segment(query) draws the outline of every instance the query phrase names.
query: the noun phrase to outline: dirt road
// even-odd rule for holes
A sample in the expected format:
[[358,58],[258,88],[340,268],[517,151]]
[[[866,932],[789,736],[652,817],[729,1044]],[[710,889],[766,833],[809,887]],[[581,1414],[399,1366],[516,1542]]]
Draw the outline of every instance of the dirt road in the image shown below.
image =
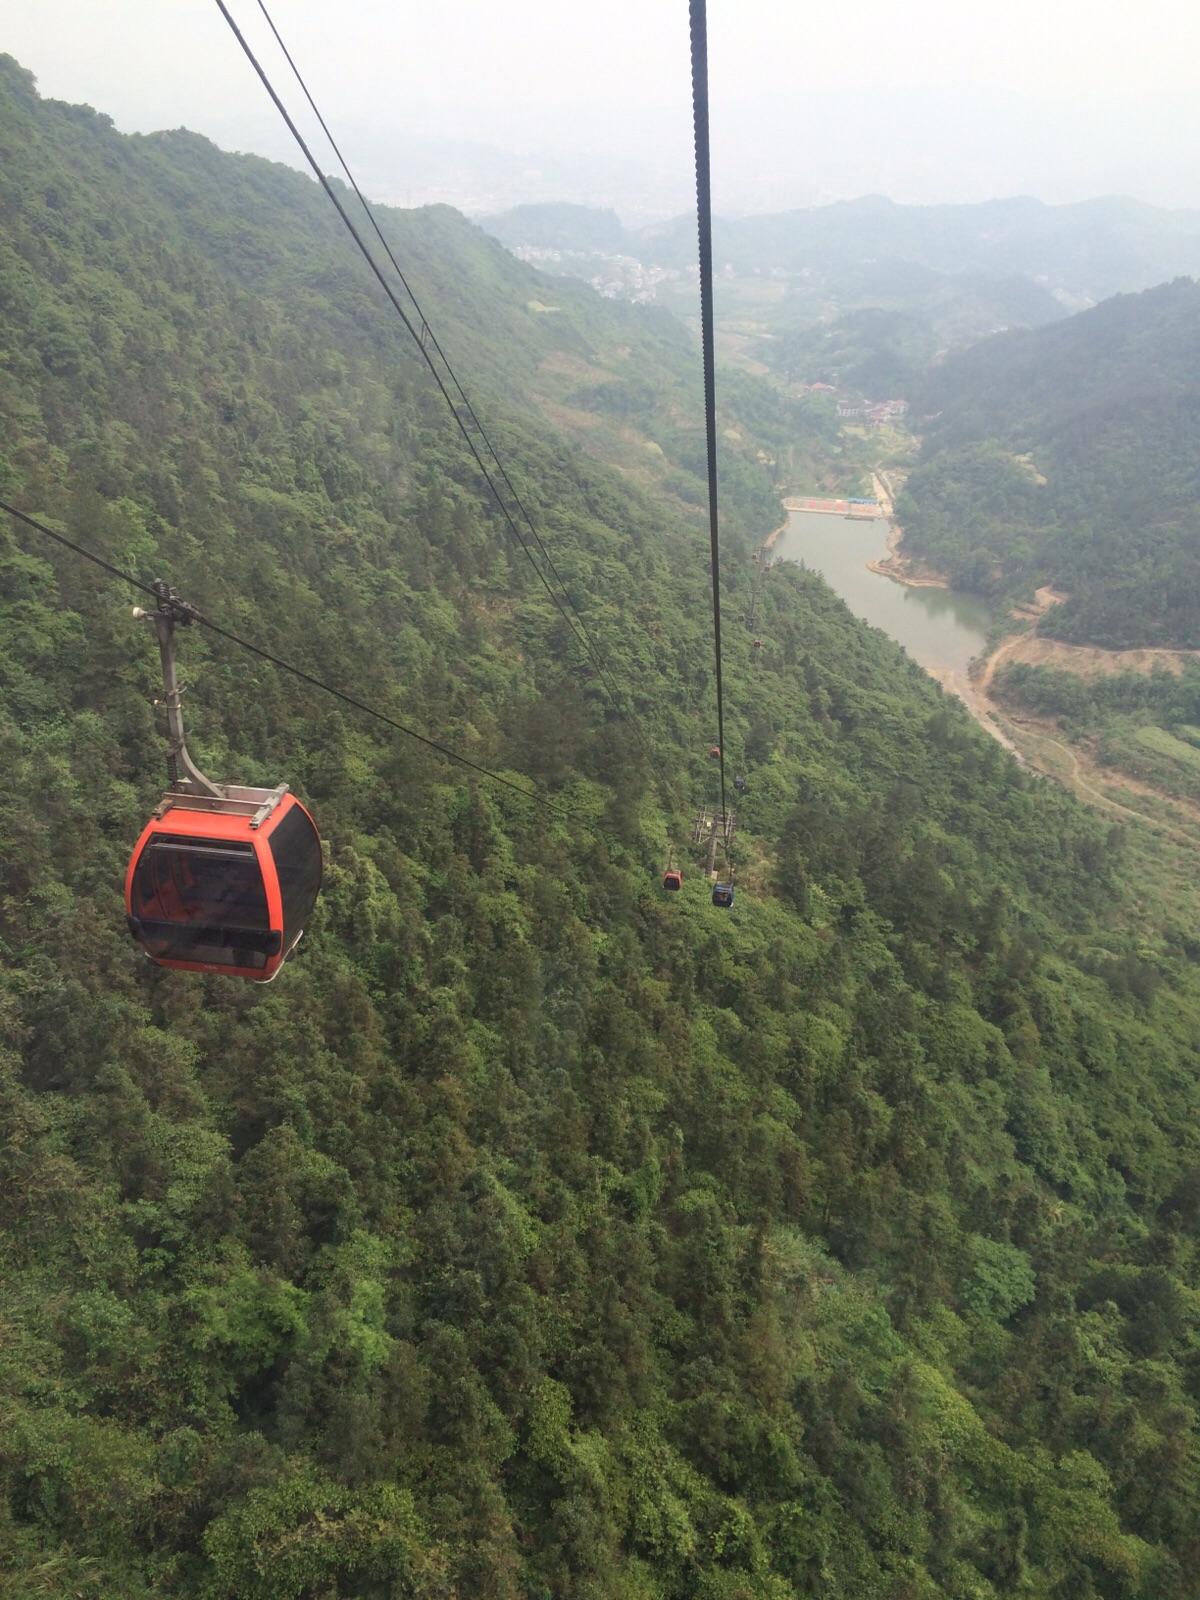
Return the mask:
[[[1186,832],[1163,818],[1121,803],[1106,791],[1116,789],[1156,805],[1169,807],[1178,823],[1200,830],[1200,806],[1181,798],[1171,796],[1124,773],[1102,766],[1086,749],[1071,744],[1057,735],[1051,725],[1038,719],[1009,717],[1008,724],[1024,735],[1022,749],[1029,765],[1044,775],[1065,783],[1080,799],[1100,810],[1124,821],[1137,822],[1194,850],[1200,843],[1200,832]],[[1060,753],[1065,760],[1066,774],[1046,759],[1047,748]]]
[[986,701],[997,670],[1013,658],[1017,650],[1024,645],[1030,636],[1025,634],[1017,634],[1004,639],[996,650],[988,657],[976,687],[981,697]]
[[[1111,815],[1141,823],[1193,848],[1200,840],[1165,821],[1113,799],[1106,790],[1116,789],[1171,809],[1179,821],[1200,828],[1200,806],[1169,795],[1122,772],[1103,767],[1084,746],[1072,744],[1060,737],[1053,721],[1004,712],[992,693],[994,678],[1001,667],[1017,661],[1073,672],[1086,680],[1121,670],[1148,674],[1157,667],[1180,673],[1187,657],[1200,655],[1198,651],[1175,651],[1153,648],[1114,652],[1096,647],[1070,645],[1038,636],[1035,620],[1032,630],[1005,637],[983,665],[970,697],[954,686],[983,727],[998,738],[998,726],[1011,730],[1013,738],[1004,740],[1032,769],[1066,784],[1080,799]],[[1063,598],[1048,589],[1038,591],[1037,618]],[[1060,752],[1066,761],[1066,774],[1047,758],[1047,750]]]
[[1131,673],[1146,676],[1157,670],[1180,676],[1187,660],[1200,657],[1200,651],[1176,650],[1154,647],[1114,650],[1093,646],[1071,644],[1041,635],[1035,628],[1006,638],[987,663],[980,681],[980,688],[988,689],[998,668],[1009,663],[1023,663],[1071,673],[1087,681],[1118,673]]
[[894,492],[892,479],[884,469],[875,469],[872,474],[872,480],[875,496],[885,516],[890,519],[894,518]]

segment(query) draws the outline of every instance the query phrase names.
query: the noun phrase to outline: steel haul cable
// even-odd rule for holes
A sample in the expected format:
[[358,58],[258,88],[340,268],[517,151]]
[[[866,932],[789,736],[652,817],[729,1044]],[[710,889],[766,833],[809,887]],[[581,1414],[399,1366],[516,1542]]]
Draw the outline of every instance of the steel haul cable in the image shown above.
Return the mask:
[[[203,614],[193,610],[192,621],[281,670],[378,720],[454,762],[563,816],[568,814],[564,808],[534,788],[527,788],[436,741],[352,695],[345,692],[223,627]],[[94,564],[121,581],[148,595],[157,602],[159,595],[153,587],[4,500],[0,500],[0,510]]]
[[701,323],[707,460],[710,549],[721,807],[726,839],[726,858],[732,871],[732,855],[728,837],[729,815],[726,800],[725,745],[720,592],[720,558],[717,465],[710,158],[709,137],[706,0],[690,0],[690,25],[701,310]]

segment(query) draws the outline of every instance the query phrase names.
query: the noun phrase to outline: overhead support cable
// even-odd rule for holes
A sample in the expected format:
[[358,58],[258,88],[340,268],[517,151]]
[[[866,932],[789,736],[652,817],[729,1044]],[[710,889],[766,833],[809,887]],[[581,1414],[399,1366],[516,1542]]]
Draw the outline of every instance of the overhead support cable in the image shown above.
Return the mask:
[[158,593],[153,586],[124,571],[97,554],[5,501],[0,499],[0,508],[22,523],[50,538],[61,546],[91,562],[112,576],[149,596],[157,602]]
[[[222,626],[194,608],[188,607],[191,621],[286,673],[360,711],[491,782],[505,787],[562,816],[568,815],[567,810],[537,789],[519,784],[420,732],[365,701],[336,687]],[[160,597],[155,587],[120,569],[97,554],[0,498],[0,510],[94,564],[115,578],[148,595],[157,603]]]
[[[413,318],[406,313],[380,265],[348,214],[224,0],[216,0],[219,10],[330,202],[405,326],[440,391],[514,539],[534,569],[542,585],[595,668],[616,713],[628,722],[666,793],[671,793],[671,784],[635,710],[624,708],[619,690],[525,504],[515,488],[501,458],[419,304],[417,297],[297,64],[263,0],[257,0],[257,5],[411,304]],[[562,593],[561,600],[538,563],[496,481],[482,457],[479,445],[486,449],[536,547]]]
[[264,0],[257,0],[259,8],[362,209],[409,299],[420,326],[419,343],[431,368],[434,364],[429,349],[440,359],[449,383],[457,393],[469,421],[479,435],[543,557],[563,590],[564,597],[585,633],[586,628],[557,568],[499,455],[425,315],[414,291],[380,225],[373,208],[363,192],[290,51],[274,22]]
[[[720,590],[720,541],[719,537],[713,293],[713,278],[706,0],[690,0],[691,56],[701,311],[701,332],[706,436],[711,577],[721,808],[727,835],[729,814],[726,799],[723,669]],[[732,867],[730,840],[726,838],[726,855]]]
[[[516,494],[495,450],[430,327],[375,218],[262,0],[257,0],[261,10],[412,303],[420,327],[415,325],[338,195],[224,0],[215,1],[225,20],[330,202],[408,331],[442,395],[512,535],[530,563],[548,595],[599,674],[618,714],[622,711],[617,688],[524,504]],[[482,456],[472,428],[492,456],[545,563],[563,592],[561,598],[548,580]],[[453,399],[451,387],[457,389],[462,406]]]

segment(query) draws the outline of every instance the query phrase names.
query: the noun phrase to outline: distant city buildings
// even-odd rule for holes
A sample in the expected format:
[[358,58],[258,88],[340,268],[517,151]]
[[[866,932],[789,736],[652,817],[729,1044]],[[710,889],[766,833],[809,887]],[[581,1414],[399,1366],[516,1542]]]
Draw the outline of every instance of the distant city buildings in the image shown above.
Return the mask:
[[867,407],[867,420],[873,426],[879,428],[886,426],[905,414],[908,408],[907,400],[895,398]]
[[[874,403],[869,401],[847,398],[838,400],[837,412],[839,418],[850,420],[865,419],[870,426],[880,428],[887,426],[906,413],[909,404],[906,399],[896,398]],[[813,392],[818,386],[808,385],[809,392]],[[826,389],[830,386],[820,386]]]
[[[602,297],[614,300],[623,299],[639,304],[655,301],[659,285],[687,277],[690,271],[645,264],[630,256],[528,245],[513,246],[513,254],[519,259],[533,265],[557,269],[585,279]],[[587,271],[598,266],[600,271]]]

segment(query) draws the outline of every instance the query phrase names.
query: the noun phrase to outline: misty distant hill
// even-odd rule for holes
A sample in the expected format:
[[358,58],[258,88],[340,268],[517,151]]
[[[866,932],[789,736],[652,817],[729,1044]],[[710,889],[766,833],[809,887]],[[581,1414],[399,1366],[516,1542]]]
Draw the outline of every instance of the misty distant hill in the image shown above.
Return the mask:
[[[852,201],[780,213],[714,221],[714,250],[719,264],[741,272],[825,273],[887,262],[923,267],[941,274],[976,273],[1030,278],[1060,295],[1069,310],[1116,293],[1144,288],[1182,274],[1200,272],[1200,211],[1169,211],[1115,196],[1055,207],[1025,196],[967,205],[915,206],[898,204],[878,195]],[[506,244],[534,243],[566,249],[595,248],[601,233],[610,248],[662,266],[687,266],[695,257],[695,224],[691,214],[639,228],[614,230],[609,219],[599,231],[587,208],[572,206],[525,206],[480,221]]]
[[[1056,207],[1024,196],[969,205],[911,206],[870,195],[853,201],[780,213],[716,220],[713,249],[722,275],[723,325],[751,356],[792,380],[879,384],[888,376],[897,390],[920,374],[910,358],[918,348],[934,356],[1012,327],[1035,327],[1119,293],[1133,291],[1200,270],[1200,211],[1167,211],[1116,196]],[[552,271],[587,278],[607,293],[657,301],[686,316],[694,315],[695,222],[691,214],[637,228],[623,227],[614,214],[574,205],[528,206],[482,219],[483,226],[511,248]],[[885,325],[838,327],[840,316],[882,309],[921,323],[898,363],[889,332],[880,344],[859,345],[863,335],[880,332]],[[842,366],[807,331],[831,326],[838,351],[850,334],[852,358]]]
[[1072,597],[1043,622],[1042,631],[1070,640],[1114,647],[1145,645],[1200,647],[1200,283],[1184,278],[1137,295],[1123,295],[1046,328],[997,336],[953,357],[929,374],[917,396],[924,450],[899,508],[909,544],[946,569],[958,585],[1004,596],[1050,581]]
[[615,210],[565,202],[542,204],[523,204],[495,216],[479,219],[484,228],[508,247],[526,246],[577,251],[604,251],[617,254],[630,252],[638,236],[626,230]]
[[939,274],[928,269],[881,263],[859,271],[847,271],[838,288],[835,306],[849,307],[837,315],[813,320],[813,300],[797,295],[786,302],[770,341],[763,344],[762,358],[788,381],[800,383],[827,382],[848,393],[879,397],[913,394],[931,364],[951,350],[1003,329],[1036,327],[1061,317],[1062,309],[1048,290],[1028,279],[991,277],[982,273]]

